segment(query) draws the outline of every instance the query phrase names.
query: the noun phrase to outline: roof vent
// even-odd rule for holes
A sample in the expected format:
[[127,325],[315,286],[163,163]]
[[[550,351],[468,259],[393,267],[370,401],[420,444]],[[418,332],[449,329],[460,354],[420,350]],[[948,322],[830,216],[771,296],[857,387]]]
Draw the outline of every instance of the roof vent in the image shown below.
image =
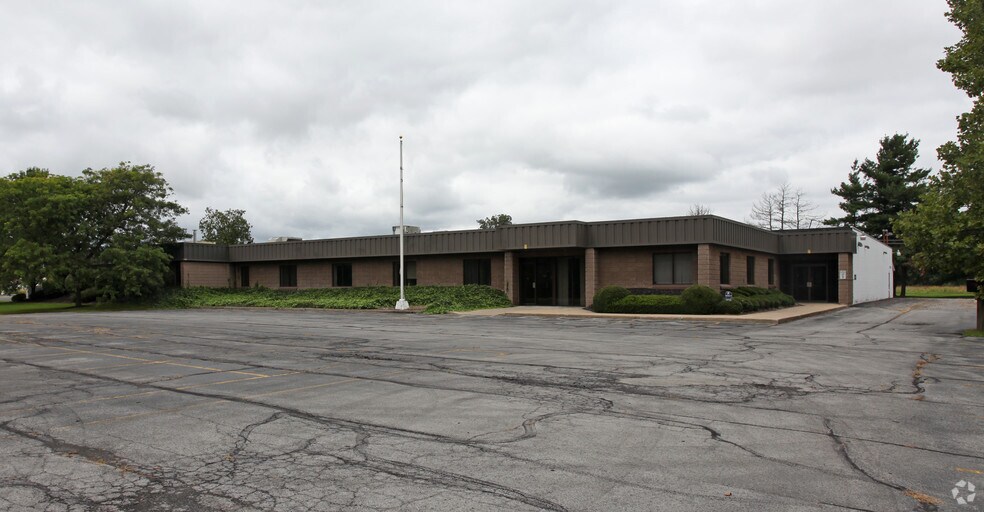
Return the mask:
[[[421,233],[421,228],[418,226],[404,225],[404,234],[417,234]],[[399,234],[400,226],[392,226],[392,232],[395,236]]]

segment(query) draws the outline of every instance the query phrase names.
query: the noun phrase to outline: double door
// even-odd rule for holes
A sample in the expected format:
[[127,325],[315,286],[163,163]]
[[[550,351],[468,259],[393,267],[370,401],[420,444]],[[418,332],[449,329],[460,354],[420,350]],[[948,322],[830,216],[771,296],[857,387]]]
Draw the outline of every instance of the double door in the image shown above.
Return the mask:
[[576,257],[541,257],[537,258],[521,258],[519,262],[520,278],[520,303],[525,305],[576,306],[581,304],[581,276],[582,270],[581,259]]
[[829,288],[829,274],[827,265],[823,264],[798,264],[792,266],[793,296],[797,301],[827,301],[830,299]]

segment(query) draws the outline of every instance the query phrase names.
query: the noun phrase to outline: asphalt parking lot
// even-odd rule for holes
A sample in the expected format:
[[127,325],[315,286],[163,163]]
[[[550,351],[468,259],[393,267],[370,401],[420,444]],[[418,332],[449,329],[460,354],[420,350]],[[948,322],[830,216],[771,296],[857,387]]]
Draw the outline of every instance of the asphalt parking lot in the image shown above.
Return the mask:
[[983,499],[965,504],[970,485],[984,487],[984,341],[958,335],[974,324],[971,300],[888,301],[776,326],[598,319],[440,316],[395,313],[240,309],[0,316],[0,510],[912,510],[982,510]]

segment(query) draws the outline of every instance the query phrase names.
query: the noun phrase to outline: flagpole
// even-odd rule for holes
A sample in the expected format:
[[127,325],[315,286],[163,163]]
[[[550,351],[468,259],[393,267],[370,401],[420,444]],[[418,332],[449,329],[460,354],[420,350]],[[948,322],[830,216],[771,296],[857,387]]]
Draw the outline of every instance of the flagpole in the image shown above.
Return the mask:
[[399,274],[400,298],[395,306],[395,310],[407,310],[409,305],[405,298],[404,287],[405,282],[404,273],[404,216],[403,167],[403,138],[401,134],[399,138],[400,148],[400,210],[399,253],[400,265]]

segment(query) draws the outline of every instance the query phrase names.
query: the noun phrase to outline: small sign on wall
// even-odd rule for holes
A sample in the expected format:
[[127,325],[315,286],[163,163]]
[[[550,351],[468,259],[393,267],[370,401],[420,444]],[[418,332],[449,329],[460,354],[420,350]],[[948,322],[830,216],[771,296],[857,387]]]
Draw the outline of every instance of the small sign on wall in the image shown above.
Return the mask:
[[844,280],[848,279],[846,270],[839,270],[839,278],[840,280]]

